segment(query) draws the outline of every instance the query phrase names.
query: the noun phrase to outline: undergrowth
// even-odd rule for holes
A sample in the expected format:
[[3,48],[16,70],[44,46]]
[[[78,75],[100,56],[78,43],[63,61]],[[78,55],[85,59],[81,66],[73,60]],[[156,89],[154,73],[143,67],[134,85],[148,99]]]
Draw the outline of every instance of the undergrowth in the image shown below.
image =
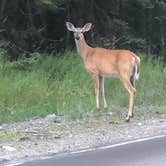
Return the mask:
[[[75,118],[79,118],[86,112],[95,112],[95,99],[92,81],[87,71],[84,69],[81,57],[74,52],[70,51],[66,51],[63,55],[41,55],[38,53],[33,53],[32,58],[22,59],[12,62],[5,60],[1,55],[0,66],[0,123],[16,121],[20,121],[30,117],[38,116],[43,117],[49,114],[54,113],[58,115],[65,114],[71,114]],[[135,105],[140,106],[157,106],[166,105],[166,68],[163,63],[153,59],[147,58],[143,55],[139,54],[141,58],[141,71],[140,78],[136,83],[136,87],[137,91],[135,99]],[[113,111],[121,107],[128,107],[128,101],[129,97],[127,92],[124,88],[119,80],[114,78],[106,78],[106,84],[105,89],[108,106]]]

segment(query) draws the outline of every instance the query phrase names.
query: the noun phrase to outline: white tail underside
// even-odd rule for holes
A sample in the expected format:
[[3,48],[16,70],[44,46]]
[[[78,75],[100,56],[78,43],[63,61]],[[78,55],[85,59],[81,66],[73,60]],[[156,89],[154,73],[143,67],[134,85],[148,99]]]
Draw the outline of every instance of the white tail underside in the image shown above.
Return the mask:
[[135,72],[134,79],[137,80],[139,79],[139,74],[137,64],[135,64]]

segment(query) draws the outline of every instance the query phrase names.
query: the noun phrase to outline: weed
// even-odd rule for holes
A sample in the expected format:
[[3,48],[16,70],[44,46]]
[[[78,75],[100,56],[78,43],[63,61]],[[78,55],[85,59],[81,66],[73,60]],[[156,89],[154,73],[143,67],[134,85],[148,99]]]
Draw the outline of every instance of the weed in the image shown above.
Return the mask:
[[[68,51],[63,55],[53,56],[42,55],[35,53],[33,57],[28,59],[23,59],[16,62],[0,61],[0,103],[0,123],[16,121],[20,121],[35,116],[39,116],[43,117],[50,113],[61,114],[72,114],[73,119],[80,118],[84,112],[93,112],[95,107],[95,99],[92,81],[87,71],[84,69],[81,57],[72,51]],[[150,59],[146,59],[144,55],[140,55],[141,59],[141,71],[140,78],[136,83],[136,87],[137,91],[135,99],[135,105],[154,106],[166,105],[166,67],[157,60]],[[114,112],[116,108],[127,107],[129,97],[127,92],[119,80],[114,78],[112,79],[106,79],[106,84],[105,88],[108,107]]]

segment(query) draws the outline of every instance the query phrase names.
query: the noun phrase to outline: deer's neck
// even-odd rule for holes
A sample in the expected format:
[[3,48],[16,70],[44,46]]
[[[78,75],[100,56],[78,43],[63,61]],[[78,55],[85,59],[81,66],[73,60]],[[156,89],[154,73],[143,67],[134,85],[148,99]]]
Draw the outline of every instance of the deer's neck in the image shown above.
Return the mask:
[[84,59],[82,60],[85,60],[88,54],[91,50],[91,47],[87,45],[89,44],[86,43],[84,36],[82,39],[78,40],[75,39],[76,46],[78,54]]

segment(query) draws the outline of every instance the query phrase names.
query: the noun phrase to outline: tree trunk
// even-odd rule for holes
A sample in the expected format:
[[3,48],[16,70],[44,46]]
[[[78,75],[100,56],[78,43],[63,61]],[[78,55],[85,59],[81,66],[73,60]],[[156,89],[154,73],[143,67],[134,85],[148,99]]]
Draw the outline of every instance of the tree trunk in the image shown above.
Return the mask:
[[2,0],[1,4],[0,5],[1,6],[0,11],[0,18],[3,18],[4,14],[4,12],[7,0],[6,2],[6,0]]
[[160,33],[161,39],[160,37],[161,47],[161,56],[163,56],[164,57],[166,49],[165,46],[165,42],[164,29],[165,28],[162,22],[160,20]]
[[30,26],[33,27],[34,25],[33,21],[33,17],[31,9],[31,5],[30,0],[27,0],[27,5],[28,13],[28,17],[30,22]]
[[151,31],[150,24],[151,26],[150,22],[151,24],[150,13],[149,7],[148,9],[147,7],[145,13],[146,11],[146,21],[145,26],[146,24],[146,51],[147,55],[150,55],[151,53],[151,38],[150,36],[151,34],[150,35]]
[[[71,21],[70,10],[70,2],[71,4],[70,0],[69,0],[67,4],[66,5],[66,20],[64,21]],[[70,33],[67,29],[66,31],[66,36],[65,45],[65,49],[68,48],[70,39]]]

